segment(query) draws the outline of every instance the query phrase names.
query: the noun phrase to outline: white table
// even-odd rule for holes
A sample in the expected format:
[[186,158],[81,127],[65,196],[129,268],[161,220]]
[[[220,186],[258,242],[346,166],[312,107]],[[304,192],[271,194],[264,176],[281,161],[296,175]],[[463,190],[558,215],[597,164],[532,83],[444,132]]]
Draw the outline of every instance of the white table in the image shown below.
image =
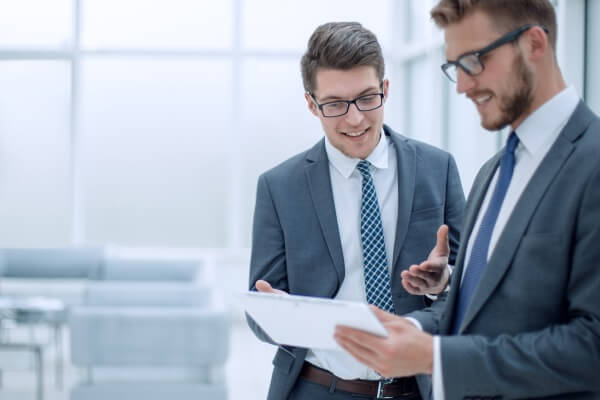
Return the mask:
[[[0,321],[5,318],[19,324],[27,325],[44,324],[53,326],[56,351],[56,358],[55,362],[56,374],[56,385],[58,389],[62,388],[63,374],[62,345],[62,329],[60,316],[65,312],[65,306],[63,302],[57,299],[45,297],[32,297],[0,296]],[[37,400],[43,400],[43,365],[42,346],[38,343],[33,343],[15,342],[3,340],[0,331],[0,349],[19,350],[30,351],[34,353],[36,361],[37,391]]]

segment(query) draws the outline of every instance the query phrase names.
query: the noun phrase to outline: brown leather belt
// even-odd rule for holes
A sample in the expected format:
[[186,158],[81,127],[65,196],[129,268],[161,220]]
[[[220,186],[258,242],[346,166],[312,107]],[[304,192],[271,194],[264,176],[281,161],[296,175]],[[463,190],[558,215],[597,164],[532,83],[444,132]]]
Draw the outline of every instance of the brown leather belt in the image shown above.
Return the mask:
[[400,378],[379,381],[358,379],[354,380],[345,380],[339,378],[327,371],[317,367],[305,361],[303,365],[300,376],[309,381],[329,388],[333,388],[347,392],[368,396],[378,399],[386,399],[418,394],[418,387],[414,377]]

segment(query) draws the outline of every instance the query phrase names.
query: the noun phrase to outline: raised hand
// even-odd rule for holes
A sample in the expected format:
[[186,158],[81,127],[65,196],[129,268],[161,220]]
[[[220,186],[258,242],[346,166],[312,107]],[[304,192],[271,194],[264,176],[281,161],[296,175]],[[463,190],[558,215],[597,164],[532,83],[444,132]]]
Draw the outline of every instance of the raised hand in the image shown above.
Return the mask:
[[411,266],[406,270],[401,273],[403,287],[410,293],[415,295],[434,294],[439,294],[446,288],[450,275],[448,267],[447,268],[450,251],[447,225],[441,225],[437,232],[437,241],[435,246],[431,251],[426,261]]

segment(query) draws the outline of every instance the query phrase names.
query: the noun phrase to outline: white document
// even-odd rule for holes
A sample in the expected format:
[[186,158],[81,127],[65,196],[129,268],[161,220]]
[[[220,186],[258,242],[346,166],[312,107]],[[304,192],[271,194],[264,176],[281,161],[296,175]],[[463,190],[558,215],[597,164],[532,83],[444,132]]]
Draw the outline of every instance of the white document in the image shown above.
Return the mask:
[[387,338],[387,332],[368,305],[364,303],[303,296],[247,292],[240,296],[243,306],[247,312],[272,339],[278,344],[315,349],[343,350],[333,338],[336,325],[344,325],[354,327]]

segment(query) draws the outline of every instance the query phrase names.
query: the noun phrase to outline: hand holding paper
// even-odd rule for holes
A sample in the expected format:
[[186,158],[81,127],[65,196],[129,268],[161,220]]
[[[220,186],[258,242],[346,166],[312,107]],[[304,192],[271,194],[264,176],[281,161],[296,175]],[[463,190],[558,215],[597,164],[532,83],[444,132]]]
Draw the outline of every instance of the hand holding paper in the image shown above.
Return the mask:
[[431,374],[433,365],[433,336],[419,330],[414,324],[402,317],[385,312],[375,307],[370,306],[388,333],[387,337],[376,336],[362,330],[345,326],[337,326],[335,330],[335,339],[341,346],[359,361],[386,377],[396,377],[411,376],[417,374]]

